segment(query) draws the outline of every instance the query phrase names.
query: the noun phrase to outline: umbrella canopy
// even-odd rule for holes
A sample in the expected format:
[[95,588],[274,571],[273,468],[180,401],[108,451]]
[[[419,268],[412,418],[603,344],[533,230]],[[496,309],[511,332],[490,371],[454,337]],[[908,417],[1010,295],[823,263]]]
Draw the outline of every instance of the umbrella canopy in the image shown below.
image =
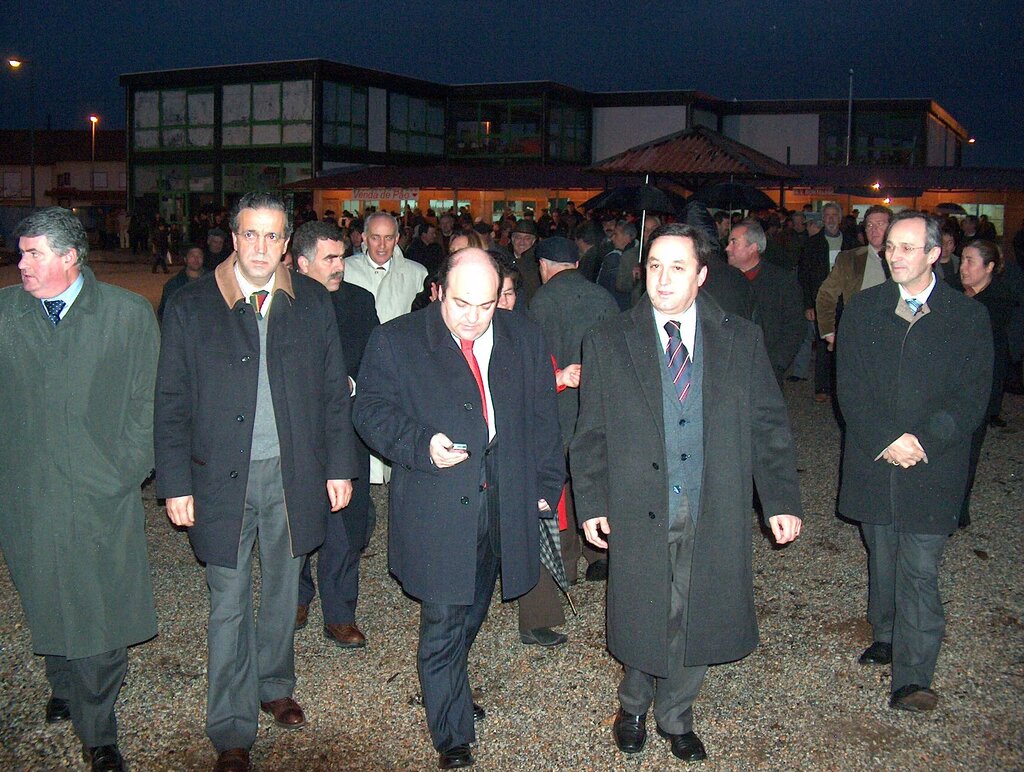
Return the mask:
[[686,200],[684,196],[647,184],[642,185],[622,186],[604,191],[583,203],[581,207],[588,210],[617,210],[640,214],[644,212],[675,214],[685,206]]
[[558,517],[539,518],[540,542],[540,556],[542,565],[548,570],[558,586],[563,592],[567,592],[569,584],[561,555],[560,540],[560,530]]
[[967,211],[960,205],[955,203],[947,202],[945,203],[940,203],[934,210],[936,213],[946,215],[966,215]]
[[692,195],[689,200],[699,201],[711,208],[734,210],[739,209],[751,210],[764,209],[773,209],[778,206],[773,200],[756,187],[745,183],[733,182],[720,182],[702,188]]

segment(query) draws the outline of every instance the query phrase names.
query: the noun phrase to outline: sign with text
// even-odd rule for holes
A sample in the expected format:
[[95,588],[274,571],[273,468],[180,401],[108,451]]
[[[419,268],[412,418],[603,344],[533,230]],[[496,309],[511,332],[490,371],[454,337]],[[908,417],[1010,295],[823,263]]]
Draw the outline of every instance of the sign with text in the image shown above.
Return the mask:
[[353,198],[356,200],[400,200],[417,199],[419,196],[419,189],[413,188],[383,187],[376,188],[357,188],[353,189]]

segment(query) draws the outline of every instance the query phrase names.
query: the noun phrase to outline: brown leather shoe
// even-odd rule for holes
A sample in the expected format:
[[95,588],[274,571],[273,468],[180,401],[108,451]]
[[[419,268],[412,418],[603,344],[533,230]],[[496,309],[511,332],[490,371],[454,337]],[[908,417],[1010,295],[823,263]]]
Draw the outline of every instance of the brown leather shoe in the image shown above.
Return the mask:
[[329,624],[324,626],[324,634],[326,638],[335,642],[338,647],[345,648],[358,648],[365,647],[367,642],[365,637],[356,624]]
[[233,748],[220,753],[213,769],[216,772],[247,772],[250,768],[250,760],[249,753],[246,749],[240,748]]
[[267,702],[261,702],[261,709],[271,715],[278,726],[288,729],[300,729],[305,726],[306,720],[302,708],[291,696]]
[[296,630],[300,630],[306,627],[308,620],[309,607],[305,604],[299,604],[297,607],[294,629]]

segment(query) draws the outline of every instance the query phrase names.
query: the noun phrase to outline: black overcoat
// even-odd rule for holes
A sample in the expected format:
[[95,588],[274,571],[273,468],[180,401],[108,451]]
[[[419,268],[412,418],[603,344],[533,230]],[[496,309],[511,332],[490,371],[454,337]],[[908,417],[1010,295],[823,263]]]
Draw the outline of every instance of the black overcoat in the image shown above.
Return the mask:
[[[846,426],[839,504],[839,513],[855,521],[880,524],[894,523],[898,531],[926,534],[949,534],[956,529],[966,486],[972,432],[980,425],[988,402],[993,360],[991,331],[985,307],[938,280],[927,301],[927,311],[912,324],[896,311],[901,302],[898,285],[891,281],[854,294],[845,309],[837,335],[837,397]],[[904,433],[916,435],[929,460],[906,469],[875,459]]]
[[[481,462],[488,439],[477,386],[462,354],[443,321],[439,302],[386,323],[374,331],[362,362],[353,417],[358,432],[371,448],[392,461],[389,519],[389,567],[407,594],[432,603],[471,605],[474,596],[478,515],[481,498]],[[495,415],[498,453],[502,596],[507,599],[523,595],[537,583],[540,565],[538,541],[538,499],[544,498],[554,509],[566,477],[559,431],[553,368],[540,328],[523,314],[498,310],[493,320],[494,343],[489,366],[488,382]],[[468,445],[470,459],[447,469],[434,468],[429,455],[429,440],[438,432]]]
[[[670,600],[669,524],[661,372],[664,362],[649,300],[645,297],[637,307],[592,329],[584,341],[580,415],[569,455],[578,523],[605,515],[611,527],[608,552],[607,633],[609,651],[621,662],[662,678],[668,674],[668,624]],[[704,349],[703,413],[704,463],[690,583],[685,662],[688,666],[732,661],[751,653],[758,640],[752,582],[752,480],[756,480],[765,516],[801,513],[795,455],[786,408],[765,351],[760,327],[744,319],[726,314],[711,298],[701,293],[696,302]]]
[[[234,258],[222,262],[213,273],[187,285],[172,296],[165,312],[157,382],[155,416],[156,488],[158,497],[195,496],[195,525],[187,530],[198,560],[220,566],[235,567],[243,513],[256,402],[260,346],[256,319],[234,276]],[[277,270],[274,300],[269,311],[267,341],[268,372],[281,452],[281,463],[292,555],[308,554],[323,542],[329,506],[325,480],[358,477],[348,384],[335,313],[329,293],[316,281],[281,267]]]

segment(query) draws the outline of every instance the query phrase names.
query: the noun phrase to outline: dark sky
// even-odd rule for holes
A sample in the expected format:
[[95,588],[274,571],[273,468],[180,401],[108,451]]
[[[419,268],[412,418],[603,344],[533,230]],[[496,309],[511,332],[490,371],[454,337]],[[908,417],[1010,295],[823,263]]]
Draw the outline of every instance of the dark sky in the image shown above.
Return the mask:
[[[35,69],[36,125],[87,128],[90,111],[102,115],[100,129],[124,125],[124,99],[117,75],[129,72],[287,59],[324,58],[445,83],[532,80],[552,80],[587,90],[697,89],[721,98],[846,98],[849,67],[855,69],[855,98],[933,98],[948,110],[978,141],[963,154],[966,166],[1024,166],[1024,1],[1012,0],[942,2],[738,1],[573,2],[569,0],[387,2],[293,1],[97,0],[7,0],[0,29],[0,54],[25,56]],[[28,127],[27,72],[16,77],[6,68],[0,74],[0,128]]]

